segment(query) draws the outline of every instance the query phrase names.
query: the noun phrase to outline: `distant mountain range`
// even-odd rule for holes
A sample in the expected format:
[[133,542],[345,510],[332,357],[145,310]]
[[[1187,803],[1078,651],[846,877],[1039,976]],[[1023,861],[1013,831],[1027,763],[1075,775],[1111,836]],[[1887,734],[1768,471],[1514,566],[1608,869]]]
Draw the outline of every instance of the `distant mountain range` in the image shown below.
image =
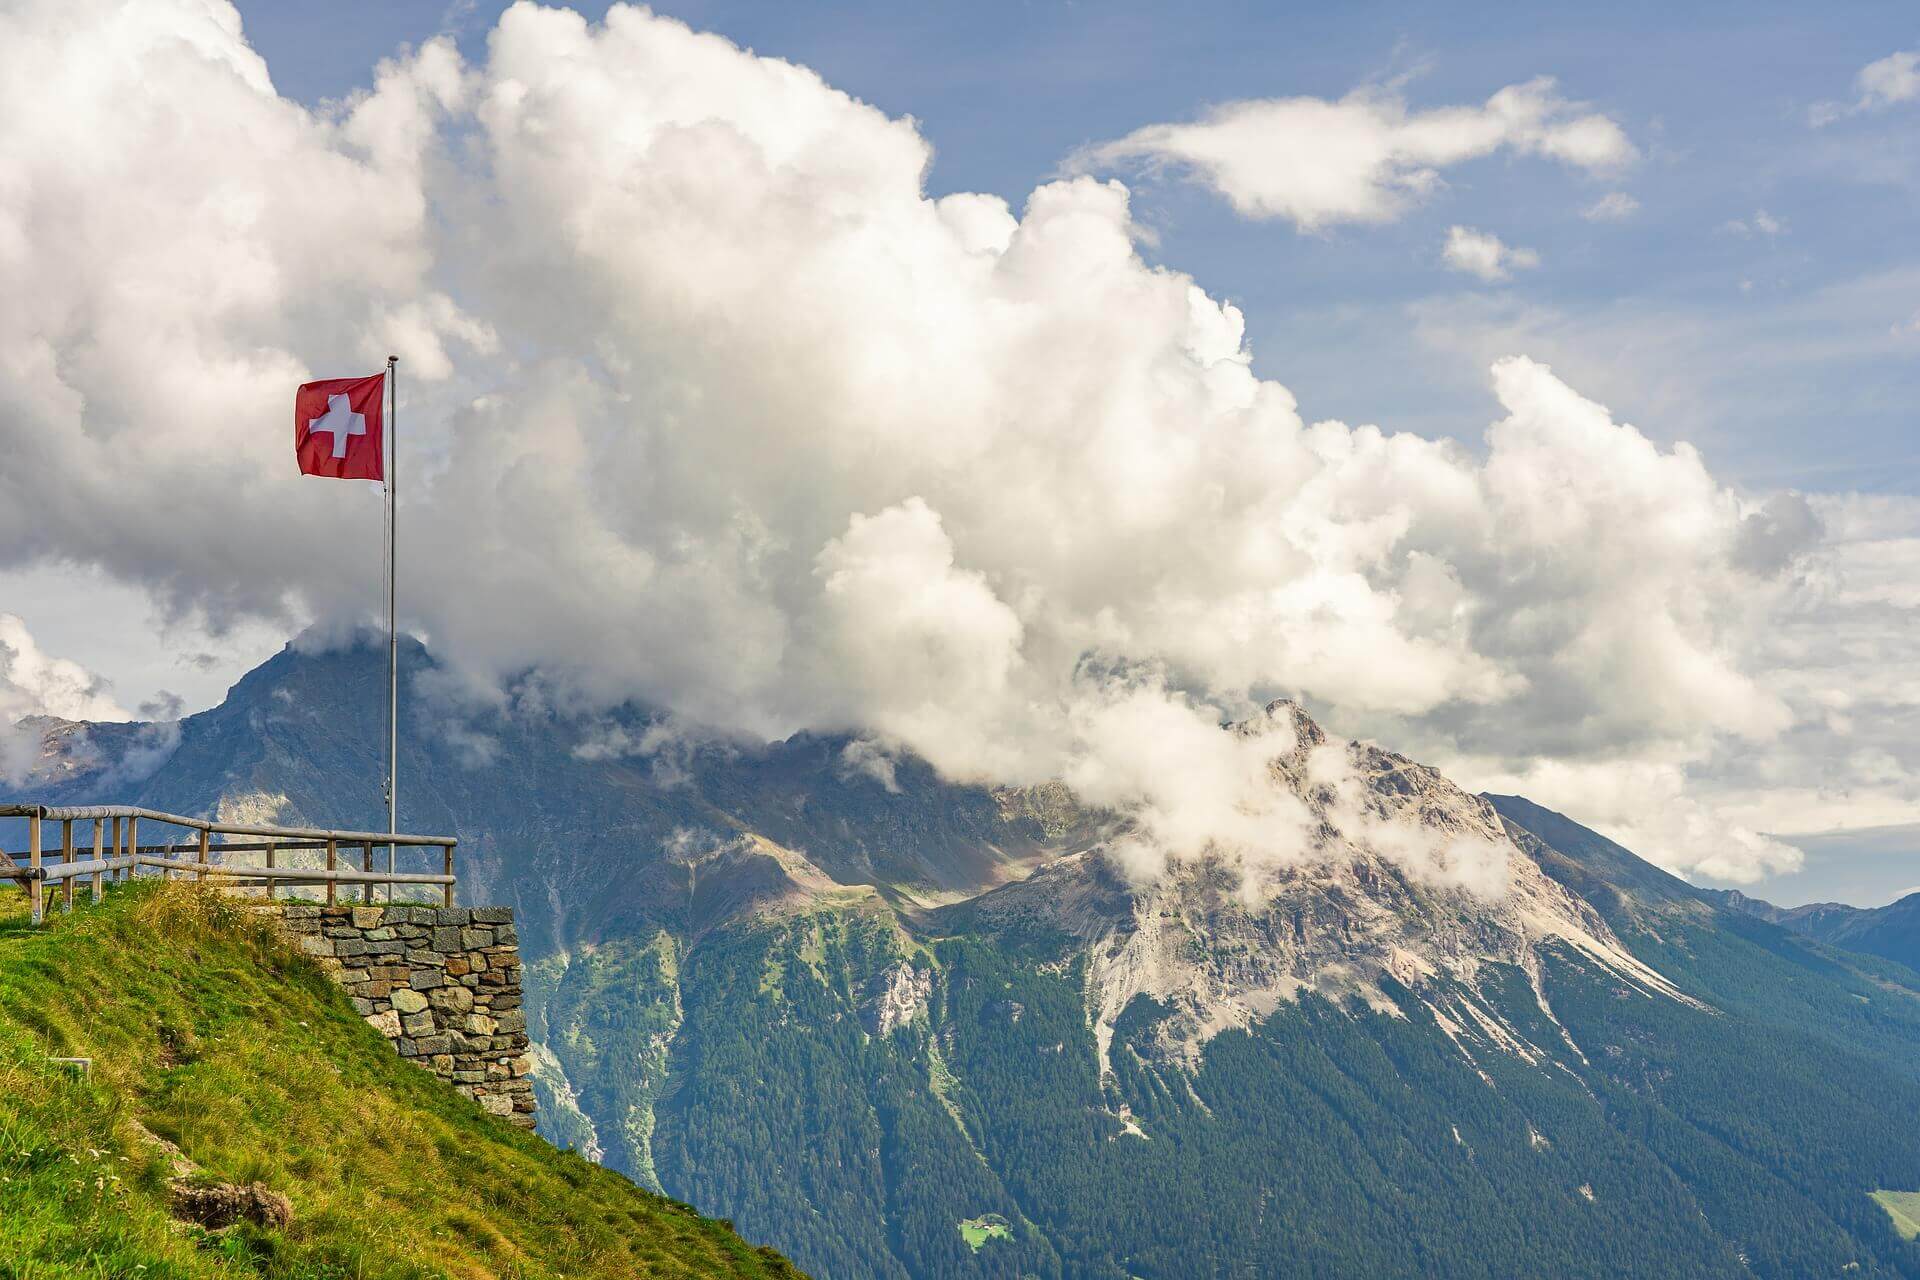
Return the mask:
[[1817,903],[1784,909],[1733,890],[1720,891],[1720,900],[1731,908],[1837,946],[1894,959],[1912,968],[1920,969],[1920,893],[1910,894],[1894,902],[1877,908],[1861,908],[1839,903]]
[[[1371,746],[1332,742],[1295,706],[1277,703],[1253,726],[1276,742],[1270,777],[1314,816],[1312,847],[1250,893],[1233,865],[1204,859],[1140,880],[1112,853],[1125,825],[1052,787],[1013,790],[951,785],[910,757],[877,768],[850,737],[807,735],[760,747],[687,740],[645,707],[587,719],[555,712],[532,679],[483,712],[433,713],[426,652],[409,647],[403,825],[461,835],[462,894],[518,910],[546,1132],[783,1250],[817,1277],[1561,1276],[1920,1276],[1920,1253],[1871,1193],[1920,1191],[1920,974],[1914,972],[1915,898],[1878,911],[1771,919],[1764,904],[1687,885],[1572,821],[1516,797],[1473,797],[1419,764]],[[384,655],[287,650],[244,678],[221,706],[171,728],[40,723],[45,752],[21,793],[344,826],[378,825]]]

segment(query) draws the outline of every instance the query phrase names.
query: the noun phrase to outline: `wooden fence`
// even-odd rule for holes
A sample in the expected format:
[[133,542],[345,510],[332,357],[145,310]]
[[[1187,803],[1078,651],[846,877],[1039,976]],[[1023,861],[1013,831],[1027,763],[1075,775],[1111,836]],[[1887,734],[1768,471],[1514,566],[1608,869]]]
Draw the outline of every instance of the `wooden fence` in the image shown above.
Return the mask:
[[[270,899],[282,885],[324,885],[326,903],[336,903],[339,885],[360,885],[363,902],[373,902],[375,885],[408,885],[440,886],[445,906],[453,906],[455,837],[295,828],[217,822],[128,806],[57,807],[34,805],[0,805],[0,819],[26,819],[29,846],[23,851],[0,851],[0,879],[18,882],[28,892],[34,924],[42,922],[48,889],[58,887],[64,910],[71,910],[77,880],[88,880],[93,901],[101,900],[103,881],[131,878],[144,868],[168,878],[178,875],[217,880],[226,885],[263,887]],[[397,864],[402,851],[439,850],[439,866],[431,871],[400,869]],[[183,839],[141,845],[140,823],[189,832]],[[303,850],[325,850],[324,866],[281,865],[281,854]],[[385,870],[375,870],[375,849],[388,848]],[[49,846],[46,839],[51,824],[58,824],[58,842]],[[352,867],[354,849],[359,851],[361,867]]]

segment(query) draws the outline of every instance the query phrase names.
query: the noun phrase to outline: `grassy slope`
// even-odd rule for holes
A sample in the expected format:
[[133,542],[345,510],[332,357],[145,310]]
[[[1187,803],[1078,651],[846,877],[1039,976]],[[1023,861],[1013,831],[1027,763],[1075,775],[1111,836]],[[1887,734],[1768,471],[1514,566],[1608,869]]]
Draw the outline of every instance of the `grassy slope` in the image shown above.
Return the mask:
[[[0,1278],[66,1276],[485,1277],[798,1276],[782,1258],[744,1244],[729,1228],[483,1115],[474,1104],[398,1058],[325,977],[230,904],[182,885],[144,885],[112,891],[107,902],[35,931],[26,926],[18,893],[0,893]],[[241,1227],[215,1237],[168,1217],[163,1162],[137,1132],[141,1125],[177,1143],[211,1180],[266,1183],[292,1198],[295,1220],[283,1233]],[[49,1056],[91,1056],[91,1083],[46,1063]]]
[[1903,1239],[1912,1240],[1920,1237],[1920,1192],[1908,1192],[1880,1190],[1873,1192],[1873,1197],[1886,1211],[1893,1222],[1896,1230]]

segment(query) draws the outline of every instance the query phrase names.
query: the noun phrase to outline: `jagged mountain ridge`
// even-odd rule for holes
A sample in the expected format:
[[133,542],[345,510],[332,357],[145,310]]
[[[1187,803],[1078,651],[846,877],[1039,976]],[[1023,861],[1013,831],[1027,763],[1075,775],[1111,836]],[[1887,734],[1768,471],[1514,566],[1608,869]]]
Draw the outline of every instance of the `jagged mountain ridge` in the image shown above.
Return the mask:
[[1920,971],[1920,893],[1910,894],[1878,908],[1861,908],[1834,902],[1816,903],[1785,909],[1734,890],[1719,891],[1719,901],[1731,908],[1846,949],[1883,956]]
[[[640,741],[659,720],[638,708],[589,724],[555,716],[528,701],[459,722],[414,720],[401,766],[406,823],[461,834],[463,893],[519,909],[546,1132],[779,1246],[814,1274],[834,1277],[1521,1274],[1799,1276],[1857,1265],[1863,1275],[1920,1275],[1865,1191],[1920,1186],[1920,977],[1736,914],[1555,814],[1465,795],[1430,770],[1376,748],[1325,743],[1302,717],[1274,780],[1322,816],[1324,848],[1248,898],[1235,871],[1202,859],[1137,883],[1103,850],[1119,833],[1051,791],[1011,794],[948,785],[912,760],[895,761],[893,789],[847,760],[848,739],[810,735],[766,747],[674,747],[667,757],[579,750],[584,742]],[[242,680],[224,706],[182,723],[173,754],[137,782],[123,768],[110,796],[188,812],[223,804],[290,821],[373,825],[385,697],[379,653],[283,654]],[[47,780],[43,799],[88,796],[143,730],[84,731],[94,762]],[[1492,849],[1514,884],[1490,899],[1447,857]],[[1379,844],[1388,818],[1432,833],[1429,864]],[[961,1224],[1006,1223],[975,1252]]]
[[[1456,1041],[1468,1034],[1494,1048],[1534,1059],[1541,1053],[1478,996],[1480,970],[1493,963],[1525,972],[1541,1012],[1553,1016],[1543,981],[1542,947],[1557,944],[1649,996],[1689,999],[1624,948],[1598,912],[1548,876],[1517,847],[1488,800],[1469,795],[1432,769],[1365,743],[1334,743],[1298,705],[1280,700],[1240,732],[1280,733],[1270,772],[1275,785],[1304,799],[1318,824],[1311,846],[1286,863],[1248,875],[1218,859],[1175,865],[1160,879],[1131,884],[1096,847],[1054,860],[1031,877],[942,911],[950,927],[1059,932],[1080,940],[1088,958],[1089,1013],[1104,1063],[1115,1023],[1136,998],[1147,997],[1173,1010],[1161,1024],[1162,1054],[1195,1068],[1206,1042],[1227,1028],[1245,1028],[1308,991],[1336,999],[1355,995],[1377,1010],[1398,1012],[1381,983],[1417,990],[1433,987],[1444,1007],[1429,1006]],[[1462,847],[1497,862],[1491,893],[1448,881]],[[1344,757],[1336,766],[1357,794],[1344,795],[1324,777],[1326,753]],[[1408,840],[1423,846],[1413,861],[1390,851]]]

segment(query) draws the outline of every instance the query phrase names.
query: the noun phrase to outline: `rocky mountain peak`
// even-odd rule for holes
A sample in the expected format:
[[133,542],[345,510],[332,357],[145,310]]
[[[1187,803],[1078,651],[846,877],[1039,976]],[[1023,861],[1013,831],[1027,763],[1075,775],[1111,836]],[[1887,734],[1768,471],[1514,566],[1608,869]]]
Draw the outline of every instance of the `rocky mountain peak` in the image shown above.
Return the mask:
[[1548,876],[1512,841],[1493,806],[1429,767],[1373,745],[1331,738],[1297,703],[1280,699],[1228,731],[1273,739],[1272,784],[1299,799],[1313,818],[1298,846],[1245,856],[1218,854],[1169,861],[1164,874],[1132,879],[1102,843],[1055,861],[1025,880],[953,909],[956,916],[999,929],[1053,930],[1075,939],[1086,959],[1088,1015],[1105,1060],[1119,1019],[1142,996],[1163,1010],[1153,1037],[1160,1058],[1192,1068],[1214,1035],[1249,1025],[1305,993],[1361,1001],[1380,1013],[1403,1017],[1409,1000],[1424,1002],[1466,1055],[1492,1051],[1542,1058],[1486,992],[1492,967],[1523,975],[1540,1010],[1552,1017],[1544,959],[1549,950],[1576,964],[1599,967],[1641,995],[1685,999],[1666,979],[1631,956],[1596,911]]

